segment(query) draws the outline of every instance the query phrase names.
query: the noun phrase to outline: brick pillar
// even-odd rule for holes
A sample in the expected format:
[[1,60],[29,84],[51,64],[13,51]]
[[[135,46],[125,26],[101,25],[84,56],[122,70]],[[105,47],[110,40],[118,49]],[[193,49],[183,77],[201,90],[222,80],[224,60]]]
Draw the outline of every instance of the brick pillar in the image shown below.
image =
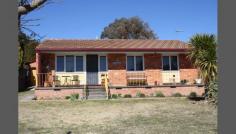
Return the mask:
[[126,55],[124,54],[108,54],[108,71],[109,69],[108,74],[109,82],[111,85],[122,86],[123,86],[127,85],[126,78]]
[[147,81],[148,85],[162,84],[162,77],[161,73],[162,65],[162,59],[161,61],[162,55],[160,54],[144,54],[145,69],[145,73],[147,77]]

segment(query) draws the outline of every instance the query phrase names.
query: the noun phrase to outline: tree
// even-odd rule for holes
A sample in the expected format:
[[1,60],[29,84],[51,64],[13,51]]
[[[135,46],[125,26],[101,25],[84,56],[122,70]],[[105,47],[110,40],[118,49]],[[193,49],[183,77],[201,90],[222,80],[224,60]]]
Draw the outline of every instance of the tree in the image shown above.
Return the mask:
[[24,45],[28,43],[24,42],[30,37],[28,36],[24,33],[23,32],[22,28],[27,30],[32,34],[30,35],[34,37],[37,34],[31,30],[30,29],[23,26],[22,21],[26,21],[29,22],[34,20],[22,20],[22,16],[26,15],[31,12],[39,8],[49,0],[18,0],[18,33],[19,51],[19,69],[20,71],[23,67],[24,62],[23,58],[25,57],[25,50]]
[[[217,89],[212,89],[213,87],[217,87],[216,83],[217,79],[217,61],[216,50],[217,46],[216,39],[215,35],[211,34],[196,34],[190,39],[190,43],[192,47],[192,49],[188,56],[193,62],[194,65],[199,68],[201,77],[202,77],[206,85],[206,94],[208,94],[210,98],[217,96],[212,94],[216,94]],[[217,98],[212,98],[215,99]]]
[[[34,49],[37,44],[37,41],[32,39],[33,36],[34,37],[35,37],[36,33],[29,29],[30,28],[25,27],[23,21],[24,21],[28,23],[29,22],[33,20],[22,20],[22,16],[24,16],[33,11],[40,8],[43,5],[50,0],[18,0],[18,45],[19,43],[18,50],[18,64],[19,80],[18,84],[19,82],[18,88],[19,86],[19,90],[23,89],[27,86],[26,81],[27,83],[27,79],[25,73],[24,65],[27,61],[28,60],[32,60],[30,56],[34,55]],[[29,36],[25,34],[22,29],[28,30],[31,34]]]
[[46,2],[48,0],[18,0],[18,16],[25,15],[34,10],[38,8]]
[[216,80],[217,76],[217,66],[216,47],[216,40],[215,35],[201,34],[196,34],[190,39],[190,43],[191,43],[193,48],[189,55],[189,58],[193,61],[194,65],[198,67],[200,69],[201,75],[205,82],[208,83],[208,82]]
[[123,18],[117,19],[106,27],[105,26],[103,33],[102,31],[101,37],[102,39],[106,38],[113,39],[156,39],[157,37],[155,34],[151,29],[148,24],[143,21],[138,17],[133,17],[129,18]]
[[24,53],[25,51],[24,56],[22,54],[20,50],[21,48],[19,47],[18,65],[19,66],[23,63],[27,63],[34,62],[35,60],[35,56],[36,54],[35,49],[38,44],[39,44],[39,40],[37,40],[33,38],[32,37],[27,35],[23,33],[19,36],[19,40],[22,42],[24,51]]

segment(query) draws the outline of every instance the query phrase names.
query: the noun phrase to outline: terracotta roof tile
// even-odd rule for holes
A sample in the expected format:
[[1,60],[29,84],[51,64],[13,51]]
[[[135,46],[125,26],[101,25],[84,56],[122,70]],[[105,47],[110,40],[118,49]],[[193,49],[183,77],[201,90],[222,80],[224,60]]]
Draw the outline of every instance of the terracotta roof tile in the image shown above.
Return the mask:
[[41,51],[187,51],[191,48],[190,47],[187,43],[177,40],[151,40],[131,39],[114,39],[94,40],[75,40],[55,39],[49,39],[44,41],[36,48],[36,50]]

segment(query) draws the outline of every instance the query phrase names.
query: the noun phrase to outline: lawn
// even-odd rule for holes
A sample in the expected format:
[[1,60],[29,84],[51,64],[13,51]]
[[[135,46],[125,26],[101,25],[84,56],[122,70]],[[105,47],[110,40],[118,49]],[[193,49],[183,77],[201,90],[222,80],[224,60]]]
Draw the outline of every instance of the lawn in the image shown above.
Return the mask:
[[181,98],[165,97],[167,98],[125,99],[110,100],[108,101],[104,100],[100,101],[81,101],[77,102],[63,101],[27,101],[19,102],[19,133],[26,134],[30,133],[35,134],[53,133],[54,134],[65,134],[70,131],[74,134],[79,134],[83,133],[92,134],[162,134],[200,134],[217,133],[217,110],[215,107],[205,103],[193,103],[185,98]]

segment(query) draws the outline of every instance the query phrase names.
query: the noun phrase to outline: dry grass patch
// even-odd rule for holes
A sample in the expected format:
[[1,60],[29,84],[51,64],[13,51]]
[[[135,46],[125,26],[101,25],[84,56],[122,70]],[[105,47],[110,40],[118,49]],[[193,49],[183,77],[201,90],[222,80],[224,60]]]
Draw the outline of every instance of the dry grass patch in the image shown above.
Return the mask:
[[185,98],[171,98],[167,97],[165,98],[143,99],[124,99],[97,101],[72,102],[68,101],[41,101],[19,102],[19,133],[48,133],[63,134],[72,130],[72,134],[77,133],[108,133],[106,134],[115,133],[135,133],[139,134],[144,133],[178,133],[182,134],[189,133],[197,133],[195,134],[204,133],[216,133],[217,116],[216,108],[204,103],[200,104],[193,104]]

